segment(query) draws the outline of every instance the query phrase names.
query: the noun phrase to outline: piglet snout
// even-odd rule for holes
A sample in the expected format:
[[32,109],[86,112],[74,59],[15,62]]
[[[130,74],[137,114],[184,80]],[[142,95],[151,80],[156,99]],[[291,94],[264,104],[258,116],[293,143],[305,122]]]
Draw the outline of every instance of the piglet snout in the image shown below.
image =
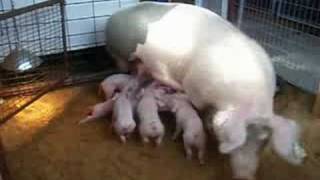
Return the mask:
[[93,111],[94,110],[91,109],[87,110],[86,116],[87,115],[88,116],[92,116],[93,115]]

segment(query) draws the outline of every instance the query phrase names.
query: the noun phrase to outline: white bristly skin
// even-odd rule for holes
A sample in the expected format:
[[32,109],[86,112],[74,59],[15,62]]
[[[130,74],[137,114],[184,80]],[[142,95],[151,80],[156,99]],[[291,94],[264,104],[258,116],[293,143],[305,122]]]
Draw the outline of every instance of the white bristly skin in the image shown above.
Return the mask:
[[202,121],[194,108],[193,108],[186,95],[179,93],[168,95],[163,95],[161,100],[168,108],[171,111],[175,114],[176,120],[176,128],[175,132],[173,136],[173,140],[176,140],[179,135],[183,132],[183,139],[186,155],[189,160],[192,158],[192,150],[194,147],[197,151],[198,157],[200,164],[204,164],[204,156],[206,149],[206,134],[203,125]]
[[116,133],[120,136],[120,140],[124,143],[125,143],[127,138],[132,134],[136,127],[136,123],[134,120],[134,112],[136,108],[138,101],[137,93],[140,91],[141,85],[145,80],[143,77],[136,76],[132,76],[132,77],[126,84],[123,88],[121,92],[116,94],[114,98],[111,98],[115,100],[113,107],[113,126]]
[[137,105],[137,112],[140,122],[139,126],[139,130],[141,138],[144,143],[148,143],[150,138],[155,140],[156,145],[158,146],[160,145],[165,134],[165,130],[164,126],[161,121],[158,112],[158,107],[157,102],[155,98],[157,89],[151,86],[149,86],[143,90],[142,96],[138,104]]
[[[295,148],[300,136],[297,124],[292,120],[275,116],[273,109],[273,99],[275,91],[275,72],[270,58],[262,47],[227,21],[211,11],[195,6],[181,3],[172,8],[158,20],[148,24],[145,42],[138,44],[136,50],[131,56],[140,59],[155,79],[177,90],[183,90],[191,101],[199,110],[210,107],[215,107],[218,111],[212,118],[213,129],[220,142],[219,149],[221,153],[228,154],[245,144],[247,136],[246,127],[251,123],[264,125],[273,129],[271,137],[273,148],[278,154],[289,162],[302,162],[303,157],[296,152]],[[137,20],[136,25],[140,25]]]
[[116,98],[113,109],[113,127],[115,131],[119,136],[122,143],[126,143],[126,140],[134,130],[136,126],[136,123],[133,118],[133,107],[126,93],[120,93]]
[[[275,75],[273,67],[269,57],[263,48],[229,23],[217,15],[204,9],[189,5],[182,4],[177,6],[158,21],[151,23],[148,27],[148,31],[146,42],[138,45],[135,55],[143,62],[154,78],[176,89],[183,89],[186,93],[192,102],[199,110],[209,106],[215,107],[218,111],[212,120],[213,128],[220,142],[220,153],[228,153],[244,144],[246,140],[246,126],[250,123],[259,123],[270,126],[274,131],[278,131],[286,126],[274,126],[276,119],[273,110],[273,98],[275,90]],[[274,134],[273,138],[280,138],[292,145],[288,147],[286,156],[291,157],[293,142],[299,141],[295,136],[290,136],[277,137]],[[285,131],[290,134],[294,134],[295,128],[292,126]],[[288,119],[283,119],[284,123],[288,125],[295,122]],[[173,26],[173,25],[179,22],[179,26]],[[174,30],[166,27],[175,27]],[[283,137],[289,138],[284,140]]]
[[99,94],[103,93],[100,91],[103,91],[104,95],[106,100],[110,99],[114,94],[116,90],[121,91],[128,83],[132,78],[133,77],[127,74],[113,74],[115,75],[111,75],[104,79],[100,84],[99,90]]
[[[204,9],[200,9],[194,6],[186,5],[178,5],[158,21],[149,25],[146,43],[138,45],[135,55],[143,62],[153,76],[160,81],[176,89],[183,89],[196,107],[200,109],[210,106],[215,106],[218,110],[217,115],[212,119],[215,131],[221,143],[219,148],[222,153],[227,153],[240,146],[245,142],[246,137],[245,128],[247,119],[252,119],[257,117],[270,120],[273,116],[273,98],[275,87],[275,79],[273,67],[269,58],[263,49],[254,41],[250,39],[218,16]],[[165,28],[177,23],[180,22],[174,31]]]

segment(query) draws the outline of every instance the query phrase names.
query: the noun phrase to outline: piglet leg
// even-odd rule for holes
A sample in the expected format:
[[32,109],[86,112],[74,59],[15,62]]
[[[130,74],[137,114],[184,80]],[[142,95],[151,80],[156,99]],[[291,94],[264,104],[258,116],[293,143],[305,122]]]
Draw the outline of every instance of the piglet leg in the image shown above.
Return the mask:
[[200,165],[204,165],[205,164],[204,157],[204,153],[205,155],[204,149],[198,149],[198,157],[200,164]]
[[160,136],[156,138],[155,142],[157,147],[159,147],[161,145],[163,138],[163,136]]
[[190,145],[188,143],[184,142],[184,147],[186,155],[186,159],[188,160],[192,160],[192,149]]
[[120,135],[120,140],[124,145],[126,143],[126,139],[125,135]]
[[176,141],[179,135],[182,131],[182,127],[179,125],[180,124],[176,122],[176,127],[173,137],[172,135],[172,140],[175,141]]
[[92,118],[85,118],[81,120],[77,123],[80,124],[78,125],[86,123],[93,120]]
[[150,139],[146,137],[142,137],[142,141],[145,145],[146,144],[150,142],[149,140]]
[[93,107],[91,107],[93,106],[89,107],[86,113],[87,117],[79,121],[78,124],[80,124],[87,123],[87,122],[95,120],[95,117],[94,119],[92,115],[93,111]]

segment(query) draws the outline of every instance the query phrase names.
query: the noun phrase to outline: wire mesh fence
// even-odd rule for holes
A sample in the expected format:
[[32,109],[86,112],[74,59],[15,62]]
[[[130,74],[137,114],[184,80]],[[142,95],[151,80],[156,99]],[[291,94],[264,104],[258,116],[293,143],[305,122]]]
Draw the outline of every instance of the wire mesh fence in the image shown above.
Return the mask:
[[81,49],[101,46],[105,44],[105,36],[104,29],[107,21],[111,14],[118,10],[135,4],[139,2],[139,0],[66,0],[66,24],[67,30],[68,50],[77,50]]
[[[95,47],[99,46],[104,45],[104,27],[108,18],[109,18],[112,13],[122,8],[130,6],[135,4],[139,2],[139,0],[65,0],[65,17],[67,40],[67,46],[69,51],[79,50],[82,49]],[[0,13],[7,12],[13,9],[19,8],[36,4],[47,0],[0,0]],[[15,6],[11,7],[13,3]]]
[[317,92],[320,81],[320,2],[317,0],[229,0],[229,19],[242,30],[262,44],[271,56],[278,74],[283,78],[291,83],[308,91],[313,93]]
[[112,65],[112,58],[107,55],[104,48],[105,42],[105,34],[104,30],[107,22],[110,16],[119,9],[134,5],[140,1],[138,0],[65,0],[66,17],[65,18],[68,55],[72,57],[69,68],[70,75],[65,82],[66,85],[71,85],[100,80],[108,74],[115,71]]
[[[116,72],[112,65],[112,60],[105,51],[103,45],[105,44],[104,29],[107,21],[111,14],[121,8],[136,4],[139,0],[27,0],[23,1],[17,0],[0,0],[0,113],[0,122],[4,122],[57,84],[68,85],[96,81],[102,79],[107,75]],[[67,50],[69,61],[66,60]]]
[[63,0],[46,1],[33,5],[4,12],[0,16],[0,27],[1,27],[0,42],[0,123],[5,121],[13,115],[59,83],[61,83],[66,76],[66,71],[65,67],[66,61],[66,39],[64,21]]

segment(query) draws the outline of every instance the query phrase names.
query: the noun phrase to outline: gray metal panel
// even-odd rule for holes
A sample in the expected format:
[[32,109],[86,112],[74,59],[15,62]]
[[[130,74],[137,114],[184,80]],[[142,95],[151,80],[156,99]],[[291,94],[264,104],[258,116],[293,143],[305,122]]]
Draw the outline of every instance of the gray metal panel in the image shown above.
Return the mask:
[[315,93],[318,91],[318,87],[320,83],[320,63],[319,59],[315,59],[310,56],[311,55],[313,54],[310,53],[309,56],[304,57],[302,56],[305,54],[293,53],[288,56],[276,56],[271,59],[273,60],[275,67],[276,71],[279,75],[281,77],[288,81],[288,82],[297,86],[311,93]]
[[[243,17],[241,21],[239,21],[241,30],[242,30],[255,39],[265,47],[271,56],[275,66],[276,71],[280,77],[294,85],[312,93],[317,93],[320,81],[320,2],[313,0],[305,1],[301,0],[297,1],[285,0],[265,1],[243,0],[243,12],[238,7],[239,17]],[[239,3],[233,3],[236,8]]]
[[221,15],[221,11],[222,3],[223,0],[198,0],[197,3],[199,3],[199,6],[206,8],[220,15]]

